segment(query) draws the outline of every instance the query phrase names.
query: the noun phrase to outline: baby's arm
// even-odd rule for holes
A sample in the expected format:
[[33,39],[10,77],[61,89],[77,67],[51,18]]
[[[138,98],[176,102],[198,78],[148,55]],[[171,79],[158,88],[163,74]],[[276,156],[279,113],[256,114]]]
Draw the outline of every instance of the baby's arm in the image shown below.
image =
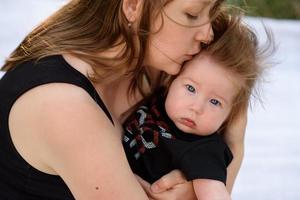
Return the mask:
[[231,199],[229,194],[225,186],[221,181],[209,179],[196,179],[192,181],[193,183],[194,190],[196,194],[198,200],[229,200]]

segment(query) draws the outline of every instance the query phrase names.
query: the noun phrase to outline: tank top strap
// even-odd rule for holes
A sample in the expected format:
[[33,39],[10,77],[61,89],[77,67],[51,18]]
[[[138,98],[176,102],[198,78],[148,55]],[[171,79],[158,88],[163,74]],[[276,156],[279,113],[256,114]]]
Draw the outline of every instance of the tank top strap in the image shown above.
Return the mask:
[[[71,66],[66,62],[62,55],[55,55],[53,56],[46,57],[36,61],[31,61],[25,62],[13,68],[6,73],[2,78],[1,84],[5,84],[0,87],[0,88],[9,90],[8,100],[10,105],[7,107],[11,107],[14,102],[23,94],[29,90],[33,88],[44,84],[51,83],[66,83],[73,84],[82,88],[88,93],[104,112],[114,126],[114,123],[110,113],[99,95],[91,82],[88,78]],[[3,93],[0,90],[1,94],[5,94],[5,90]]]

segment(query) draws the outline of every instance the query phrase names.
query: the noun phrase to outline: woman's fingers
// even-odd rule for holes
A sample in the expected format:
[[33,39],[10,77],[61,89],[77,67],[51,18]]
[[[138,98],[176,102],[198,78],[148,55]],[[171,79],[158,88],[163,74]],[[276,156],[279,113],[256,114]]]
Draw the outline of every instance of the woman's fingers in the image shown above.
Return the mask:
[[149,194],[150,190],[151,192],[151,187],[150,189],[151,185],[149,183],[137,175],[135,175],[135,176],[137,180],[140,184],[146,193]]
[[195,194],[192,182],[186,182],[184,183],[175,185],[175,186],[168,190],[158,193],[156,193],[150,192],[148,196],[153,199],[156,200],[196,200],[197,198]]
[[[152,186],[146,181],[137,175],[136,176],[135,174],[136,178],[146,193],[149,199],[150,200],[161,200],[159,199],[164,200],[164,199],[167,200],[169,199],[157,196],[155,198],[155,194],[153,194],[150,187]],[[164,196],[167,194],[164,194],[160,196]]]
[[187,182],[186,178],[184,176],[180,170],[174,170],[169,173],[165,175],[158,180],[154,183],[151,186],[151,191],[154,193],[159,193],[170,189],[174,187],[175,185],[180,184]]
[[[192,182],[187,182],[185,178],[182,173],[178,170],[173,170],[173,171],[166,175],[156,182],[155,183],[155,184],[151,186],[148,182],[136,175],[136,178],[146,193],[149,199],[152,200],[183,200],[181,199],[190,200],[196,200],[196,198]],[[152,191],[152,187],[157,184],[159,188],[160,187],[159,191],[161,191],[159,193],[155,193]]]

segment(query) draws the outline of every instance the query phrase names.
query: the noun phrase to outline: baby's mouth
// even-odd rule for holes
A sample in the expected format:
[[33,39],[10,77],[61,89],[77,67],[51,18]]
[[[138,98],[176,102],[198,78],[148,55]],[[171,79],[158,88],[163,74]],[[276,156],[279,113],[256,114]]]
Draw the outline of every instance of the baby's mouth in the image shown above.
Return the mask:
[[182,124],[191,128],[195,128],[196,127],[196,123],[192,120],[188,118],[182,118],[180,119],[180,123],[182,123]]

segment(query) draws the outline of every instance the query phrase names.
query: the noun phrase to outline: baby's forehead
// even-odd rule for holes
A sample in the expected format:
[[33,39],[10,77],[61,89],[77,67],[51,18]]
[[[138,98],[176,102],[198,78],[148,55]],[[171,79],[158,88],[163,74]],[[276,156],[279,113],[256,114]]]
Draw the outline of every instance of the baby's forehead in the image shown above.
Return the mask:
[[201,62],[208,61],[214,63],[216,62],[216,59],[214,59],[213,55],[206,51],[203,51],[201,52],[196,55],[190,60],[185,63],[182,68],[181,73],[185,71],[188,67],[188,66],[193,65],[198,65],[200,61]]
[[217,57],[207,51],[201,51],[201,53],[200,53],[195,56],[189,61],[184,64],[180,73],[179,76],[188,78],[192,77],[196,79],[200,78],[198,77],[199,73],[204,74],[213,74],[217,73],[220,74],[220,73],[229,81],[234,83],[235,86],[236,84],[239,91],[240,87],[240,86],[243,81],[242,77],[236,72],[229,67],[226,62],[219,61]]
[[201,50],[201,52],[200,52],[194,56],[192,60],[195,59],[196,60],[204,58],[208,58],[213,59],[213,54],[212,56],[211,52],[208,51],[210,50],[203,49],[205,50]]

